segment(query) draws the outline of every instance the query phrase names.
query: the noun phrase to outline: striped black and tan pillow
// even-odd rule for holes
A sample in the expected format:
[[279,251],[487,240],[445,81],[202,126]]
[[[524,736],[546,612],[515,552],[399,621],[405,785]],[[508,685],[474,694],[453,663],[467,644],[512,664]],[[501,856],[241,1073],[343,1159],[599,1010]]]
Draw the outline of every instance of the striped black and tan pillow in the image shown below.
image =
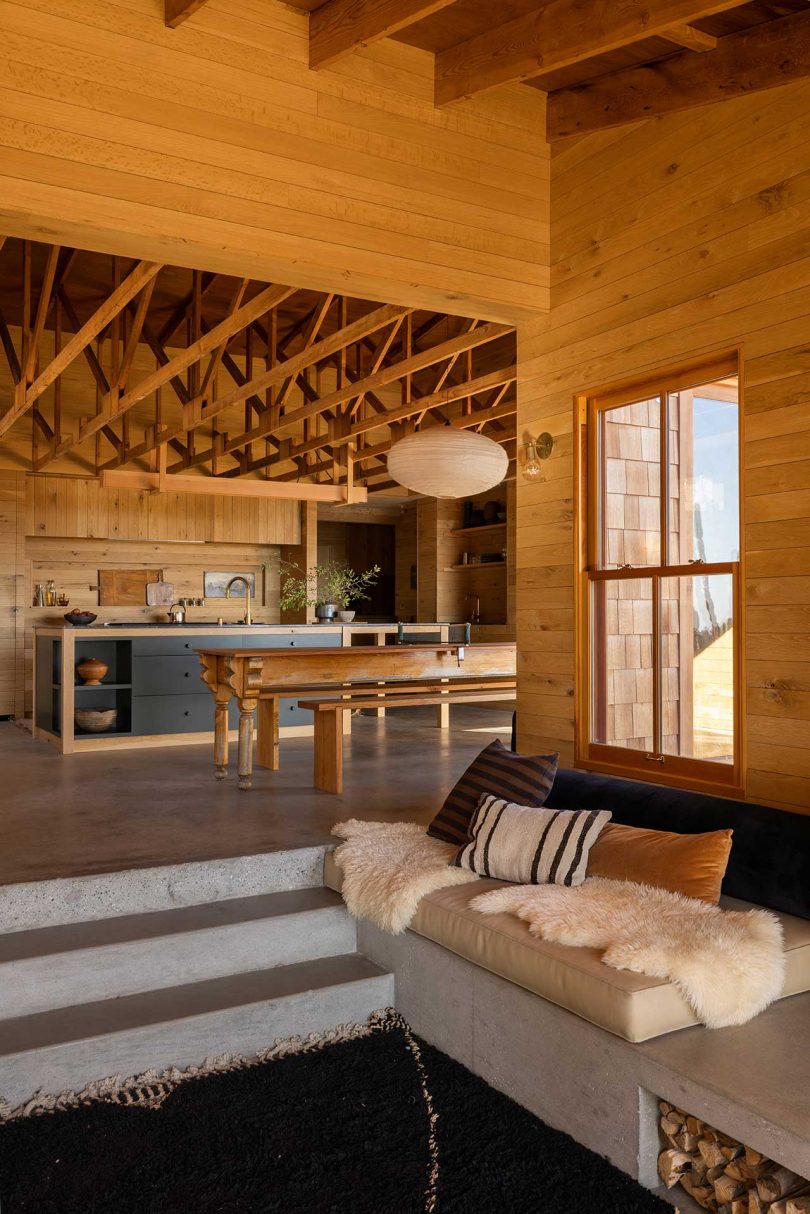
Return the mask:
[[586,876],[589,850],[611,817],[610,811],[598,810],[568,811],[529,807],[508,802],[490,795],[482,798],[471,823],[469,841],[460,848],[453,861],[456,866],[470,869],[480,875],[522,884],[554,884],[572,886],[580,885]]
[[459,844],[466,842],[472,817],[475,813],[482,796],[492,795],[528,806],[540,807],[544,804],[551,790],[557,768],[559,754],[529,756],[512,752],[496,739],[481,752],[467,769],[446,798],[444,804],[428,828],[428,834],[448,842]]

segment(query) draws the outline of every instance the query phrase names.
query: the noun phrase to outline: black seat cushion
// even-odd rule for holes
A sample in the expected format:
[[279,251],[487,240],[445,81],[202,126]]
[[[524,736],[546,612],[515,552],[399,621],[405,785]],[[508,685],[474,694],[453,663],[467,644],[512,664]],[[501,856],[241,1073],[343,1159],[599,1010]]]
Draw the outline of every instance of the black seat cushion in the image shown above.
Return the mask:
[[610,809],[613,822],[629,826],[690,834],[733,828],[731,855],[721,889],[724,894],[810,920],[810,817],[752,804],[598,774],[560,768],[546,802],[548,808],[587,809]]

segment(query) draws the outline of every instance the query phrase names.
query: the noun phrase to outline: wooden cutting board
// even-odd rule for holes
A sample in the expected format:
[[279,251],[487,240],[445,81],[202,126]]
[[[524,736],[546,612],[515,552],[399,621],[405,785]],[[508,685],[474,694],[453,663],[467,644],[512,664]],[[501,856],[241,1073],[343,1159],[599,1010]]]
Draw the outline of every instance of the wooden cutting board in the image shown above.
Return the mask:
[[99,605],[104,606],[115,606],[136,605],[143,606],[147,605],[146,584],[160,580],[160,570],[150,569],[132,569],[128,570],[99,570]]

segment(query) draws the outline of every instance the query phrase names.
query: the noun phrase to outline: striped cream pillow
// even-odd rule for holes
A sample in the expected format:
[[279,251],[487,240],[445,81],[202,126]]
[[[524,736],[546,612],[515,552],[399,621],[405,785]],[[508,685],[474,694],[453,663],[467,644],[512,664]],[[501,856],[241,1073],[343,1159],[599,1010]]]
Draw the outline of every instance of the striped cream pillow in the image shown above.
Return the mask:
[[490,795],[482,796],[470,824],[469,841],[459,849],[453,861],[456,866],[470,869],[480,875],[522,884],[555,884],[573,886],[581,884],[586,876],[589,850],[612,815],[608,810],[557,810],[521,806]]

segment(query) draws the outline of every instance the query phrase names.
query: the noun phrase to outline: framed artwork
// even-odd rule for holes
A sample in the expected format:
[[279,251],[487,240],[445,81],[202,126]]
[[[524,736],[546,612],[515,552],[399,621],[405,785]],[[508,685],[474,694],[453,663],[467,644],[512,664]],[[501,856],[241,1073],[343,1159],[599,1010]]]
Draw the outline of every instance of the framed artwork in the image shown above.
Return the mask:
[[[204,572],[204,598],[225,598],[227,585],[235,577],[244,577],[250,584],[251,596],[255,598],[256,590],[256,576],[254,572]],[[246,597],[244,583],[238,583],[232,588],[231,597],[237,599]]]

